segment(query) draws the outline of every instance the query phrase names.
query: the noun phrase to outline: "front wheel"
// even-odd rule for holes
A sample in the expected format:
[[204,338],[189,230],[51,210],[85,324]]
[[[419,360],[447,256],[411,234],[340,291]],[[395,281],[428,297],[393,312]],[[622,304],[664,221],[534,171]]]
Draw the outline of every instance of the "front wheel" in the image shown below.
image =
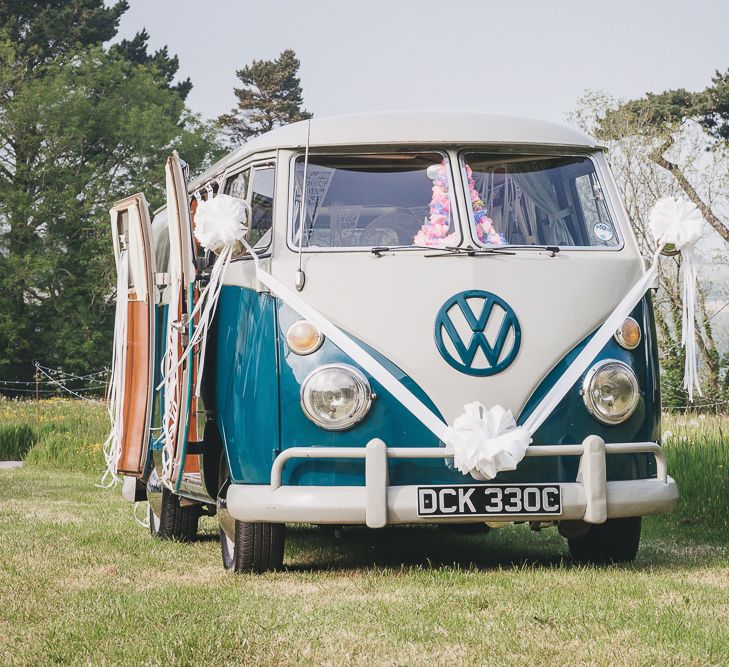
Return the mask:
[[631,562],[635,559],[639,547],[641,528],[641,517],[607,519],[606,523],[590,525],[588,530],[581,535],[568,539],[570,553],[575,561],[581,563],[612,563]]
[[237,573],[246,572],[262,573],[268,571],[282,569],[285,535],[285,525],[272,523],[252,523],[238,521],[231,516],[227,507],[227,495],[230,485],[227,464],[224,457],[221,461],[219,477],[221,483],[217,499],[217,513],[220,529],[221,554],[224,568]]
[[262,573],[268,571],[278,570],[282,568],[285,538],[285,529],[284,524],[269,523],[252,523],[235,520],[234,535],[232,539],[221,527],[221,550],[224,567],[237,573],[246,572]]

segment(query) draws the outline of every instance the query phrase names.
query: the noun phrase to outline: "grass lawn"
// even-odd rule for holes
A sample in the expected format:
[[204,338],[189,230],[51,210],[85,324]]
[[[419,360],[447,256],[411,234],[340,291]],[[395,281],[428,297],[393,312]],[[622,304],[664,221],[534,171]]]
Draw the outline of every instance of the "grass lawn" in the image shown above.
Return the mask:
[[[670,517],[645,519],[641,550],[633,566],[573,567],[566,558],[566,544],[553,528],[536,533],[521,525],[472,536],[434,528],[345,529],[340,536],[312,527],[288,529],[284,573],[233,576],[222,571],[215,519],[203,519],[200,539],[190,544],[156,541],[133,521],[131,508],[116,491],[106,492],[94,487],[99,476],[89,471],[55,473],[43,463],[42,451],[56,453],[48,434],[30,452],[25,468],[0,471],[0,664],[77,663],[226,664],[356,663],[383,664],[673,664],[729,664],[729,528],[685,507]],[[98,444],[90,430],[74,444],[88,454]],[[69,434],[62,419],[50,433]]]

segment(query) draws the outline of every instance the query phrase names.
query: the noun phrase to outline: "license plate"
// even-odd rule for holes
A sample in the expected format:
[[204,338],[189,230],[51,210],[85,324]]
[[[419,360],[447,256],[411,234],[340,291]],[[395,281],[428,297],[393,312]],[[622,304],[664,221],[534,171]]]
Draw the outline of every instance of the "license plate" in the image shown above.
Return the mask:
[[426,517],[500,516],[537,515],[561,515],[561,485],[534,484],[532,485],[463,485],[441,486],[421,486],[417,488],[418,502],[418,516]]

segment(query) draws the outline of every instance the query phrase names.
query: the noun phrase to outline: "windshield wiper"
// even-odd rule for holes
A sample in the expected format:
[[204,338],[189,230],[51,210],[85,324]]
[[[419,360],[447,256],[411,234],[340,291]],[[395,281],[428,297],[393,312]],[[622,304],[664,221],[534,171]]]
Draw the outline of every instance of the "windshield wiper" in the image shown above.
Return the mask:
[[526,245],[508,245],[500,247],[476,248],[470,245],[464,247],[460,246],[447,246],[440,248],[431,246],[413,245],[400,245],[396,246],[377,246],[370,248],[370,252],[377,257],[382,257],[384,253],[400,250],[407,250],[409,249],[438,251],[424,256],[429,258],[447,256],[465,256],[502,255],[512,255],[516,254],[513,250],[529,249],[542,250],[549,252],[552,258],[561,250],[558,246]]
[[429,246],[415,245],[400,245],[396,246],[380,246],[372,247],[369,251],[377,257],[382,257],[384,253],[392,251],[412,249],[419,250],[432,250],[433,248]]
[[544,250],[550,253],[550,256],[553,257],[560,251],[560,246],[536,245],[509,245],[505,247],[517,249],[531,249]]
[[496,248],[475,248],[469,245],[465,247],[445,247],[435,254],[426,255],[424,256],[430,258],[448,256],[466,256],[471,257],[489,255],[514,255],[515,253],[506,249]]

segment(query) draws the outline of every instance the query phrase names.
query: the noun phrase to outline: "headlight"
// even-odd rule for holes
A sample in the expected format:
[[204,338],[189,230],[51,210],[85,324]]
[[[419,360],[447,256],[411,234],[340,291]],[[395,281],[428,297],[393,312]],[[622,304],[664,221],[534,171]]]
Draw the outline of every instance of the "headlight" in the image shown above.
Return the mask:
[[333,364],[319,367],[306,377],[301,388],[301,405],[308,418],[322,428],[335,431],[346,430],[362,420],[369,410],[372,398],[371,390],[367,379],[356,369],[350,366],[341,364]]
[[586,407],[590,414],[600,421],[607,424],[617,424],[623,422],[631,416],[637,407],[639,399],[639,388],[637,379],[631,368],[625,363],[615,360],[604,360],[596,364],[588,371],[583,384],[583,399]]
[[624,349],[631,350],[635,349],[639,344],[641,340],[641,329],[635,319],[627,317],[615,333],[615,339]]

